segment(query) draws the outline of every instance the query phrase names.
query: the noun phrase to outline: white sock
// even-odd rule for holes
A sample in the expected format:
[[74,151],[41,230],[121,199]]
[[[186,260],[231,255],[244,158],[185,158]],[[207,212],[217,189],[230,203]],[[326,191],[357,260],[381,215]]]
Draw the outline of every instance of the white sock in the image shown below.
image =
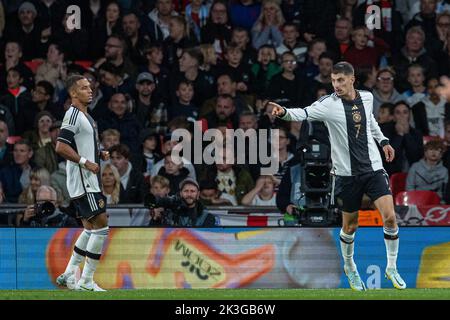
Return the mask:
[[93,230],[86,249],[86,261],[81,278],[84,283],[93,281],[93,276],[100,259],[103,247],[104,241],[108,238],[109,227]]
[[392,268],[397,269],[396,265],[398,253],[399,246],[398,227],[396,228],[389,228],[385,227],[383,228],[384,234],[384,240],[386,248],[387,258],[387,268]]
[[340,234],[340,238],[341,252],[343,257],[344,263],[344,269],[350,271],[356,271],[357,268],[355,263],[353,259],[354,251],[354,240],[355,234],[350,235],[345,233],[341,228]]
[[72,255],[64,273],[67,274],[72,273],[75,269],[75,268],[79,266],[84,259],[86,255],[86,248],[91,235],[91,231],[86,229],[84,229],[82,233],[79,236],[76,242],[73,250]]

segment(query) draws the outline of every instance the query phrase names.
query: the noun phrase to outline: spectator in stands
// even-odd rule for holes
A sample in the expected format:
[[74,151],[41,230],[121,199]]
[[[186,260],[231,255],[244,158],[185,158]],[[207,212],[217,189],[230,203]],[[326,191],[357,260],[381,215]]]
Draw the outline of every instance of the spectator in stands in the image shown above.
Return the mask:
[[[100,145],[100,150],[104,151],[106,150],[110,150],[110,148],[116,145],[120,145],[120,133],[118,130],[114,129],[106,129],[101,133],[100,138],[101,136]],[[106,163],[111,163],[111,159],[105,160],[100,159],[100,166],[103,167]]]
[[200,181],[199,185],[200,187],[200,196],[199,200],[203,205],[208,206],[212,205],[219,206],[238,206],[235,198],[226,193],[221,193],[218,188],[217,181],[210,179],[208,180]]
[[378,68],[380,61],[381,52],[375,47],[369,47],[369,31],[367,27],[363,26],[355,27],[352,33],[352,41],[353,45],[345,52],[344,57],[345,60],[352,64],[355,69],[358,69],[362,67],[370,67],[374,66]]
[[279,166],[278,172],[273,176],[276,180],[276,184],[279,184],[283,175],[288,168],[288,161],[292,159],[295,156],[289,150],[290,141],[289,136],[289,132],[284,126],[277,128],[279,131],[279,143],[278,148],[279,148],[278,152]]
[[89,69],[84,72],[83,75],[90,83],[91,88],[92,92],[92,101],[88,107],[88,112],[96,122],[107,113],[107,107],[106,103],[105,98],[101,89],[100,88],[99,74],[93,69]]
[[219,59],[223,59],[223,55],[225,51],[226,45],[230,42],[231,36],[231,32],[232,28],[229,20],[228,5],[227,1],[221,0],[214,0],[211,6],[210,11],[210,15],[208,20],[206,24],[202,27],[201,31],[201,35],[202,43],[209,43],[214,45],[215,51]]
[[185,18],[188,24],[188,28],[192,30],[197,41],[199,44],[201,41],[201,29],[206,23],[209,16],[209,4],[203,3],[203,0],[192,0],[186,7],[185,14]]
[[282,26],[282,32],[283,40],[281,44],[276,48],[276,52],[279,57],[286,52],[291,52],[295,55],[297,63],[305,63],[307,50],[307,44],[299,40],[300,35],[297,24],[288,22]]
[[31,170],[29,179],[30,183],[22,192],[19,196],[18,201],[19,204],[23,204],[30,205],[34,204],[36,200],[36,193],[39,187],[43,185],[50,185],[50,175],[48,171],[44,168],[35,167]]
[[425,37],[425,33],[418,25],[409,29],[406,34],[406,43],[399,53],[393,55],[393,65],[397,74],[396,81],[396,88],[402,92],[408,89],[407,84],[407,71],[409,66],[413,64],[420,64],[426,72],[426,78],[437,76],[437,66],[435,62],[427,52],[424,47]]
[[57,170],[60,162],[65,160],[59,156],[55,151],[57,138],[59,135],[62,122],[61,120],[57,120],[52,123],[49,130],[49,133],[51,141],[40,147],[35,151],[35,155],[34,159],[37,166],[47,169],[50,174],[51,174]]
[[67,21],[71,15],[68,13],[66,13],[61,21],[62,27],[56,28],[52,33],[51,41],[56,42],[64,53],[67,60],[72,61],[80,60],[84,60],[88,59],[88,55],[89,35],[87,30],[83,28],[78,29],[74,28],[71,28]]
[[438,37],[436,29],[436,19],[437,15],[436,11],[437,7],[437,0],[420,0],[420,11],[416,14],[413,17],[405,27],[405,31],[407,31],[411,28],[415,26],[420,26],[425,33],[427,43],[428,42],[433,40],[431,39],[436,39]]
[[229,95],[233,98],[236,109],[236,113],[240,114],[242,112],[247,111],[245,110],[251,111],[253,107],[251,107],[253,100],[251,95],[246,95],[241,93],[237,91],[237,83],[231,74],[226,73],[218,75],[216,83],[217,83],[217,88],[218,96],[209,99],[205,101],[200,110],[199,117],[203,117],[214,110],[217,104],[217,97],[220,95]]
[[[151,176],[156,176],[162,167],[164,166],[165,160],[164,158],[166,155],[170,155],[173,149],[179,142],[174,140],[171,140],[171,135],[170,133],[163,135],[163,138],[161,148],[161,153],[164,157],[153,166],[151,173]],[[189,172],[189,177],[195,180],[196,180],[196,172],[194,167],[190,160],[183,157],[181,159],[183,162],[183,167],[187,169]]]
[[381,68],[377,73],[376,80],[376,84],[374,90],[372,91],[374,99],[373,102],[373,113],[375,117],[378,115],[379,108],[381,104],[388,102],[394,104],[402,99],[402,97],[398,91],[394,87],[394,82],[396,75],[392,69],[388,68]]
[[68,6],[67,1],[63,0],[64,1],[50,0],[36,0],[38,1],[33,1],[36,7],[38,17],[41,24],[43,28],[50,29],[48,31],[50,34],[59,27],[60,27],[60,23],[64,15],[65,15],[67,6]]
[[376,119],[379,125],[391,122],[393,120],[394,104],[390,103],[383,103],[379,108],[378,117],[377,115]]
[[215,52],[214,48],[212,44],[201,44],[200,43],[199,48],[203,56],[203,63],[200,67],[200,70],[211,73],[214,77],[217,73],[217,69],[216,71],[218,61]]
[[264,97],[270,81],[273,76],[281,72],[282,70],[281,66],[277,63],[277,59],[275,50],[272,46],[266,45],[262,45],[258,50],[258,58],[256,63],[252,65],[252,69],[254,80],[253,90],[257,97]]
[[100,119],[98,125],[100,134],[107,129],[115,129],[119,131],[121,135],[121,143],[126,144],[130,148],[131,152],[136,153],[139,151],[139,142],[136,138],[139,134],[142,128],[135,114],[131,113],[128,109],[127,103],[127,99],[123,93],[117,93],[112,96],[109,102],[109,106],[110,112],[108,116],[102,119]]
[[257,55],[256,51],[251,44],[250,38],[249,31],[243,28],[237,27],[233,27],[231,38],[231,42],[235,43],[242,50],[243,54],[243,62],[251,66],[257,61]]
[[198,116],[199,108],[191,102],[194,95],[194,88],[193,83],[187,80],[181,80],[178,85],[177,89],[176,94],[178,98],[178,103],[171,105],[168,109],[168,119],[171,120],[177,117],[182,116],[187,118],[187,119],[192,121],[197,120]]
[[201,52],[198,48],[190,48],[184,50],[179,60],[179,71],[172,76],[170,94],[172,98],[172,103],[176,103],[177,100],[175,91],[180,80],[184,78],[194,83],[194,96],[193,101],[194,105],[201,106],[203,102],[214,95],[214,77],[210,74],[199,69],[199,68],[203,63],[203,56]]
[[99,20],[97,24],[93,27],[92,32],[90,39],[89,46],[90,50],[90,54],[92,58],[97,59],[101,57],[103,53],[105,43],[109,37],[115,34],[120,34],[124,31],[122,30],[121,17],[121,9],[117,1],[110,1],[104,11],[103,16]]
[[235,159],[234,151],[230,149],[219,150],[218,157],[222,157],[222,164],[216,162],[215,166],[207,166],[200,175],[200,181],[203,181],[213,179],[217,182],[219,191],[227,194],[233,198],[233,200],[240,204],[242,199],[254,186],[253,180],[249,172],[243,167],[227,163],[226,158],[227,157],[226,152],[233,153],[228,155],[228,159]]
[[254,24],[251,30],[252,38],[252,43],[254,48],[259,49],[263,45],[270,45],[276,48],[281,45],[283,41],[283,37],[281,31],[282,26],[285,22],[281,9],[277,1],[271,0],[265,0],[262,4],[261,11],[260,15]]
[[330,39],[328,46],[328,50],[334,52],[339,60],[343,60],[345,55],[351,44],[352,24],[351,20],[348,18],[342,16],[336,20],[335,25],[334,34],[334,38]]
[[295,157],[287,163],[287,169],[284,173],[281,179],[276,196],[276,206],[284,215],[285,225],[295,225],[295,217],[296,211],[303,207],[305,204],[305,198],[301,192],[301,184],[303,171],[298,157]]
[[38,148],[44,147],[47,143],[51,143],[51,139],[50,130],[55,120],[50,112],[46,111],[41,111],[36,115],[34,124],[32,130],[26,131],[22,136],[29,141],[35,153]]
[[409,106],[403,101],[398,101],[393,107],[393,121],[381,124],[380,128],[385,136],[389,139],[391,146],[394,148],[396,156],[393,161],[388,163],[384,161],[383,165],[389,175],[398,172],[407,172],[410,166],[421,159],[423,155],[423,137],[421,133],[410,125],[411,113]]
[[158,43],[151,43],[146,49],[146,55],[147,63],[145,68],[142,68],[142,72],[147,72],[153,75],[155,87],[154,97],[160,101],[167,101],[169,96],[169,71],[167,67],[162,64],[164,58],[162,45]]
[[427,91],[425,85],[425,73],[422,66],[417,64],[414,64],[408,67],[408,76],[407,80],[410,85],[410,89],[406,90],[402,95],[403,99],[407,102],[409,106],[413,106],[417,103],[424,99],[427,95]]
[[24,86],[30,89],[33,87],[33,74],[29,67],[24,63],[23,59],[23,55],[22,46],[19,42],[15,41],[9,41],[5,44],[4,55],[5,61],[0,67],[0,91],[6,90],[7,85],[6,78],[7,72],[9,69],[14,67],[18,68],[23,76],[24,82],[23,81]]
[[30,179],[29,179],[32,166],[31,160],[33,156],[33,151],[28,141],[24,140],[20,140],[14,144],[14,149],[13,154],[14,162],[4,167],[0,171],[0,182],[2,185],[5,192],[5,202],[10,203],[17,203],[19,196],[24,189],[27,188],[30,183]]
[[190,48],[196,46],[196,40],[190,36],[190,32],[187,24],[185,20],[182,16],[171,16],[169,24],[169,36],[165,39],[163,43],[164,53],[164,60],[163,64],[167,66],[171,66],[172,70],[179,70],[178,61],[184,49]]
[[305,63],[301,68],[303,72],[307,79],[312,79],[319,74],[319,59],[321,54],[327,51],[327,46],[325,40],[317,38],[308,43],[308,52]]
[[119,173],[122,186],[125,192],[124,191],[125,196],[121,199],[121,203],[141,203],[143,199],[146,189],[143,176],[139,170],[135,169],[129,160],[131,155],[130,150],[125,144],[119,144],[121,145],[116,145],[110,148],[111,159],[111,163],[117,168]]
[[290,51],[286,51],[281,56],[281,62],[282,72],[273,76],[269,83],[266,96],[269,99],[288,107],[299,106],[303,100],[305,92],[305,85],[304,81],[298,73],[295,72],[298,65],[295,54]]
[[9,135],[9,131],[8,126],[6,122],[2,120],[0,120],[0,169],[9,164],[12,163],[13,159],[12,154],[12,149],[8,143],[7,144],[7,139]]
[[108,62],[114,65],[118,69],[118,73],[123,76],[126,74],[131,78],[135,78],[137,75],[137,68],[129,58],[125,54],[127,48],[125,39],[119,35],[110,35],[107,40],[104,47],[105,51],[104,57],[100,58],[94,65],[94,68],[99,68],[103,63]]
[[170,153],[164,156],[164,166],[158,171],[158,175],[166,178],[169,180],[170,188],[170,195],[174,195],[180,191],[179,186],[182,181],[187,178],[189,174],[189,170],[183,167],[183,163],[177,164],[174,161]]
[[154,9],[147,15],[153,24],[148,26],[148,30],[154,38],[154,40],[161,41],[169,37],[170,32],[169,30],[170,18],[173,16],[177,16],[178,14],[174,9],[173,2],[170,0],[156,0],[156,4]]
[[16,67],[8,69],[7,76],[7,90],[0,98],[0,103],[8,108],[14,118],[14,131],[15,135],[22,135],[28,128],[24,127],[21,116],[27,112],[26,108],[29,104],[31,97],[30,93],[27,88],[22,85],[23,81],[23,77],[20,70]]
[[372,92],[373,88],[375,87],[377,74],[378,70],[374,67],[369,67],[371,68],[360,68],[356,73],[356,81],[357,89],[360,90],[364,90]]
[[238,127],[238,115],[237,115],[233,97],[230,95],[224,94],[217,97],[215,109],[206,115],[203,121],[203,130],[206,130],[210,128],[216,128],[220,125],[226,125],[230,129]]
[[62,203],[61,205],[65,207],[69,207],[71,199],[67,189],[67,180],[66,165],[66,161],[61,161],[58,165],[58,169],[51,174],[51,181],[50,183],[52,187],[56,190],[58,197],[58,199],[62,199]]
[[236,90],[241,93],[246,93],[251,91],[251,87],[253,82],[253,74],[250,66],[243,61],[243,53],[240,47],[236,44],[231,42],[226,49],[225,54],[225,59],[219,69],[218,74],[230,74],[236,82]]
[[139,18],[135,12],[131,12],[124,15],[122,19],[122,23],[124,35],[126,40],[128,51],[128,56],[132,62],[136,65],[141,65],[146,62],[144,56],[145,52],[145,49],[148,45],[150,41],[150,38],[142,32],[141,25]]
[[55,208],[55,209],[52,213],[41,218],[36,217],[35,204],[30,205],[26,208],[23,216],[23,220],[18,223],[17,226],[22,227],[22,226],[31,227],[80,227],[76,220],[65,212],[61,211],[60,204],[57,197],[57,192],[52,187],[47,185],[43,185],[37,190],[36,195],[36,204],[42,204],[46,202],[51,202]]
[[101,189],[103,194],[106,198],[106,204],[117,204],[121,203],[121,199],[125,198],[124,189],[121,183],[121,178],[117,168],[110,163],[108,163],[101,167]]
[[138,161],[139,161],[139,165],[144,176],[145,179],[151,176],[152,169],[155,167],[156,163],[163,158],[159,152],[160,148],[159,140],[160,136],[149,129],[144,129],[141,133],[140,140],[142,143],[142,151],[139,156]]
[[437,15],[435,24],[436,28],[436,37],[425,43],[427,50],[435,61],[438,62],[442,58],[444,51],[445,46],[446,48],[447,43],[447,39],[450,34],[450,11],[445,11]]
[[[134,100],[133,111],[142,127],[151,127],[153,122],[164,126],[167,121],[167,108],[158,98],[154,96],[155,88],[155,79],[151,73],[145,72],[141,72],[138,76],[136,82],[136,87],[137,95]],[[160,117],[156,114],[160,112]]]
[[437,192],[441,199],[443,199],[445,188],[448,181],[448,170],[443,165],[442,161],[442,156],[445,148],[441,140],[432,140],[425,144],[424,149],[424,158],[412,165],[408,172],[406,184],[406,190],[428,190]]
[[439,86],[439,81],[435,78],[430,78],[427,82],[427,88],[428,96],[423,99],[412,107],[412,110],[414,118],[415,128],[420,131],[425,136],[437,136],[444,137],[444,124],[445,120],[450,119],[450,105],[445,98],[440,96],[437,90]]
[[36,21],[37,15],[37,10],[33,3],[26,1],[19,6],[18,12],[19,24],[11,23],[6,24],[5,35],[5,39],[8,41],[15,41],[22,44],[23,58],[25,61],[34,59],[43,55],[43,44],[41,41],[43,29]]
[[[305,98],[307,99],[306,105],[310,104],[317,100],[316,94],[319,88],[324,88],[327,94],[333,93],[334,91],[331,81],[331,73],[334,63],[334,59],[335,59],[334,55],[330,52],[325,52],[320,55],[319,60],[319,73],[312,79],[308,82],[307,86],[311,94]],[[303,92],[306,89],[302,88]]]
[[238,27],[243,28],[247,30],[250,30],[260,15],[261,11],[261,4],[259,1],[249,0],[239,0],[231,2],[230,8],[230,14],[231,20],[233,27]]
[[276,199],[275,186],[276,182],[274,177],[266,175],[267,176],[260,176],[256,182],[256,184],[254,188],[242,198],[242,205],[261,206],[276,206]]

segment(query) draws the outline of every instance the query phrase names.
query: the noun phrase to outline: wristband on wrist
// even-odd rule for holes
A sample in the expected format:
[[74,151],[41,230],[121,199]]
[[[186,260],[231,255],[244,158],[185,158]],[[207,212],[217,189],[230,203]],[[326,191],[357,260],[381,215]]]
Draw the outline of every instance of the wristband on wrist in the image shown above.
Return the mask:
[[87,159],[83,157],[81,157],[79,161],[79,164],[83,167],[84,167],[86,162],[87,162]]
[[382,146],[380,147],[383,147],[390,144],[390,143],[388,139],[384,139],[386,140],[381,141],[380,145]]

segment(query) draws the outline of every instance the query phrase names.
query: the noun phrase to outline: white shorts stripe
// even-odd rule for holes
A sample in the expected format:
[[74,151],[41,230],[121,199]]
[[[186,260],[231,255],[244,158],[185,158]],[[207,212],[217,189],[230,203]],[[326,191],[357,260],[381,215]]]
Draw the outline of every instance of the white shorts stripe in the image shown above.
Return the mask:
[[91,210],[93,211],[97,210],[95,208],[95,203],[92,198],[92,194],[87,193],[87,197]]
[[94,195],[92,193],[88,194],[90,195],[92,203],[93,203],[93,208],[95,211],[98,210],[98,207],[96,202],[95,199]]

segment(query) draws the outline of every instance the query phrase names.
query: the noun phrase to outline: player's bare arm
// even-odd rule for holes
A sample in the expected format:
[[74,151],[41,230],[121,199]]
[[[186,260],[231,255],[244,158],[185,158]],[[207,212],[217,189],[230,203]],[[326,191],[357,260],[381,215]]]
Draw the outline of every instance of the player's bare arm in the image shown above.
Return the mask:
[[280,105],[274,102],[268,102],[269,107],[272,107],[272,114],[273,116],[282,117],[286,114],[285,108],[284,108]]
[[[57,141],[56,148],[56,152],[61,156],[66,159],[76,163],[80,163],[81,156],[76,153],[74,149],[67,144]],[[88,170],[96,174],[98,173],[100,168],[98,164],[91,162],[87,159],[84,167]]]

